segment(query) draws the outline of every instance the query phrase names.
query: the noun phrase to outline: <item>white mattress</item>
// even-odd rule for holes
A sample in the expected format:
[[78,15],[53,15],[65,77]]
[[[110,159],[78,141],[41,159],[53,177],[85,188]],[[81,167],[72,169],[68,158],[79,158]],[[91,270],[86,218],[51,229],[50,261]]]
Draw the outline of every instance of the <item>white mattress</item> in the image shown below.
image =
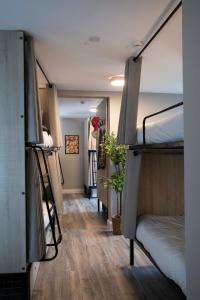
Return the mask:
[[159,267],[162,272],[169,278],[173,280],[181,287],[182,291],[186,294],[186,282],[185,259],[185,254],[184,231],[184,217],[166,217],[146,215],[140,218],[139,221],[136,232],[136,238],[142,243],[144,247],[150,254]]
[[[183,118],[183,108],[176,113],[171,114],[167,113],[163,113],[159,118],[157,117],[150,118],[149,120],[147,119],[145,128],[146,128],[145,136],[146,138],[146,144],[163,143],[172,142],[183,141],[184,139]],[[143,129],[142,125],[141,125],[137,127],[137,143],[139,144],[143,144]]]

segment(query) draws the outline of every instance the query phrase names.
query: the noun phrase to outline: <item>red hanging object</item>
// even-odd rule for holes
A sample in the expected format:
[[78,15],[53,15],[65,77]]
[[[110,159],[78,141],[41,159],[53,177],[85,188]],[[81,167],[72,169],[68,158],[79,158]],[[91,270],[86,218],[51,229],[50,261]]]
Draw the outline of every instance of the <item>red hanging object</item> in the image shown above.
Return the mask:
[[100,117],[95,116],[91,119],[91,123],[94,129],[95,132],[98,128],[100,120]]

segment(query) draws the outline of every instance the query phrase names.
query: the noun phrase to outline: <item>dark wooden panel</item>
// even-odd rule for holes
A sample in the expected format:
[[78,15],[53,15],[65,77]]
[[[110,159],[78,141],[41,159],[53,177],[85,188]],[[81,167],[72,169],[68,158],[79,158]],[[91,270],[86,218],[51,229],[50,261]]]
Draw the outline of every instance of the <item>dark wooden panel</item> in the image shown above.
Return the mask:
[[140,179],[139,197],[139,201],[138,214],[172,215],[180,215],[184,214],[184,170],[183,155],[161,154],[144,154],[142,159]]

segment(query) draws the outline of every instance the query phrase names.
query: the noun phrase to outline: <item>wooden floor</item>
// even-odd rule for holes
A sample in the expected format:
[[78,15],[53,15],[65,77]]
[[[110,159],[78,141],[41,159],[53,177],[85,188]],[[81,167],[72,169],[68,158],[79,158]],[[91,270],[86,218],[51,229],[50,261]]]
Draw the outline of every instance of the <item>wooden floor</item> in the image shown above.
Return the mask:
[[97,204],[95,199],[89,200],[75,194],[65,197],[65,213],[61,218],[63,237],[63,241],[59,248],[59,255],[54,261],[41,263],[33,294],[33,300],[99,300],[107,299],[110,300],[127,300],[131,299],[138,300],[181,300],[185,299],[179,288],[160,274],[138,248],[136,250],[135,261],[136,265],[133,269],[129,267],[129,245],[127,240],[121,236],[114,236],[109,232],[101,214],[97,214]]

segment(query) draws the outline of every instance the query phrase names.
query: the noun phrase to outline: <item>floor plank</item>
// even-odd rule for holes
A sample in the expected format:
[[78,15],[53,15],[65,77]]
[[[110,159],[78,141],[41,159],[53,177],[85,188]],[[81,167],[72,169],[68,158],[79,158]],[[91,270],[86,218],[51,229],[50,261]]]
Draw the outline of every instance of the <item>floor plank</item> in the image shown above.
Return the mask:
[[135,258],[135,268],[129,267],[129,245],[127,240],[121,236],[115,236],[108,230],[105,222],[100,214],[97,214],[97,203],[96,199],[89,200],[78,194],[72,195],[67,195],[64,202],[65,212],[61,217],[63,240],[59,248],[59,255],[54,261],[41,263],[36,282],[32,300],[95,300],[106,299],[110,300],[114,299],[119,300],[169,300],[181,300],[185,299],[179,288],[160,274],[145,255],[137,248]]

